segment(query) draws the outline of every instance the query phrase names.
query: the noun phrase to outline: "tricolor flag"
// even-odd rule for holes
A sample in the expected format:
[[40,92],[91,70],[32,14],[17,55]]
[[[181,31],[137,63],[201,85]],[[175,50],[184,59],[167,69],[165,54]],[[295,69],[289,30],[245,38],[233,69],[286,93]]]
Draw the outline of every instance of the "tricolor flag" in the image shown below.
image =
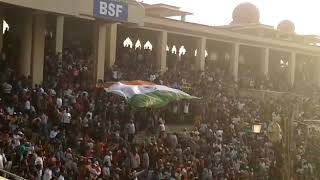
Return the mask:
[[167,87],[168,86],[158,85],[150,82],[142,81],[121,81],[114,84],[107,88],[106,89],[107,92],[116,94],[121,96],[125,98],[131,106],[138,107],[138,108],[145,107],[151,107],[158,108],[166,106],[169,103],[173,101],[178,101],[184,99],[192,99],[197,98],[186,93],[180,90]]

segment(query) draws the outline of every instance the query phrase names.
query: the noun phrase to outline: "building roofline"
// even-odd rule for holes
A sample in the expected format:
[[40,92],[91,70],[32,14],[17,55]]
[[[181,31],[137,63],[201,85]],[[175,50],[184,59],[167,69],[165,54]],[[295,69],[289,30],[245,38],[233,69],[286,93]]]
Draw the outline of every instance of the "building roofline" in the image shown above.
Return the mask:
[[[246,42],[255,43],[267,47],[278,49],[288,48],[297,49],[301,51],[307,51],[310,53],[318,53],[320,56],[320,50],[318,46],[314,46],[293,41],[289,41],[278,39],[268,38],[259,36],[255,36],[241,33],[233,31],[229,31],[211,26],[189,22],[184,22],[177,20],[167,18],[159,17],[153,17],[147,16],[144,21],[146,28],[160,28],[159,30],[165,30],[170,31],[173,29],[178,34],[180,33],[179,31],[183,30],[181,33],[185,32],[190,35],[196,37],[202,37],[210,34],[211,36],[220,37],[223,42],[223,37],[225,37],[227,42],[231,42],[233,41],[246,44]],[[193,34],[194,32],[198,32],[198,34]],[[189,26],[183,26],[187,24]],[[300,37],[302,36],[297,35]]]

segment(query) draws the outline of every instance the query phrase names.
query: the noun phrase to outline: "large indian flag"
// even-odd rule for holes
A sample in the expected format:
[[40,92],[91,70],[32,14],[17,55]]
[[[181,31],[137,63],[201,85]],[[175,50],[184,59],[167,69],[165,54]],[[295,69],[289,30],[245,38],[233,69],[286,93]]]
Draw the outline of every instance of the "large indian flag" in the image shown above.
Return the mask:
[[129,104],[135,107],[153,107],[157,108],[165,106],[169,103],[173,101],[178,101],[184,99],[192,99],[196,97],[190,95],[180,90],[167,87],[168,86],[158,85],[150,82],[142,81],[122,81],[113,84],[109,87],[105,89],[107,92],[116,94],[122,96],[127,100]]

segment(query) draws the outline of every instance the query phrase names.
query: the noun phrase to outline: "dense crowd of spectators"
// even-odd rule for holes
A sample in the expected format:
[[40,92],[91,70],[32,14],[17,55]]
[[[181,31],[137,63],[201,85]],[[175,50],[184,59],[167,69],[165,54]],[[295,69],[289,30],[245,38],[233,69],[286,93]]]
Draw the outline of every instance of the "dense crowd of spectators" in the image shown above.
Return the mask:
[[[271,122],[278,122],[282,128],[285,121],[290,119],[296,105],[300,106],[299,119],[316,118],[320,117],[311,107],[318,103],[318,99],[308,99],[292,96],[266,99],[240,96],[238,92],[239,86],[229,75],[229,68],[227,64],[219,62],[210,66],[206,71],[200,72],[196,70],[193,56],[186,54],[179,58],[168,52],[168,70],[162,76],[156,69],[155,54],[149,49],[132,49],[124,46],[120,51],[117,63],[106,75],[105,81],[134,80],[146,80],[180,89],[202,99],[198,100],[175,102],[162,109],[133,109],[120,97],[105,93],[103,80],[96,84],[92,82],[93,63],[91,53],[81,48],[70,48],[57,55],[48,52],[45,61],[45,79],[42,85],[32,86],[30,77],[20,77],[8,66],[9,58],[3,53],[0,60],[1,79],[0,104],[0,169],[4,169],[30,180],[70,179],[116,179],[179,180],[262,179],[281,179],[284,171],[284,154],[281,142],[272,142],[268,136],[268,127]],[[298,178],[303,179],[319,179],[319,163],[308,155],[314,143],[306,142],[304,131],[298,126],[295,147],[296,163],[294,167]],[[166,132],[166,123],[174,121],[181,123],[192,121],[195,128],[173,133]],[[137,142],[135,135],[143,130],[147,133],[143,142]],[[253,124],[262,124],[261,133],[252,133],[251,128]],[[313,152],[317,158],[317,152]]]

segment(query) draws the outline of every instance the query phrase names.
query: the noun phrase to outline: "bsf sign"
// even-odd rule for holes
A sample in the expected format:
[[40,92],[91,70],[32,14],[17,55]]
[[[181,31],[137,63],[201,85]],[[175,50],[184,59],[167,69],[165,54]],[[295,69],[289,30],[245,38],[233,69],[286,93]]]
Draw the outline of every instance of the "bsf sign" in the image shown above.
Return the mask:
[[127,21],[128,17],[128,5],[126,1],[127,0],[94,0],[94,9],[93,13],[95,17],[111,20],[116,21]]

